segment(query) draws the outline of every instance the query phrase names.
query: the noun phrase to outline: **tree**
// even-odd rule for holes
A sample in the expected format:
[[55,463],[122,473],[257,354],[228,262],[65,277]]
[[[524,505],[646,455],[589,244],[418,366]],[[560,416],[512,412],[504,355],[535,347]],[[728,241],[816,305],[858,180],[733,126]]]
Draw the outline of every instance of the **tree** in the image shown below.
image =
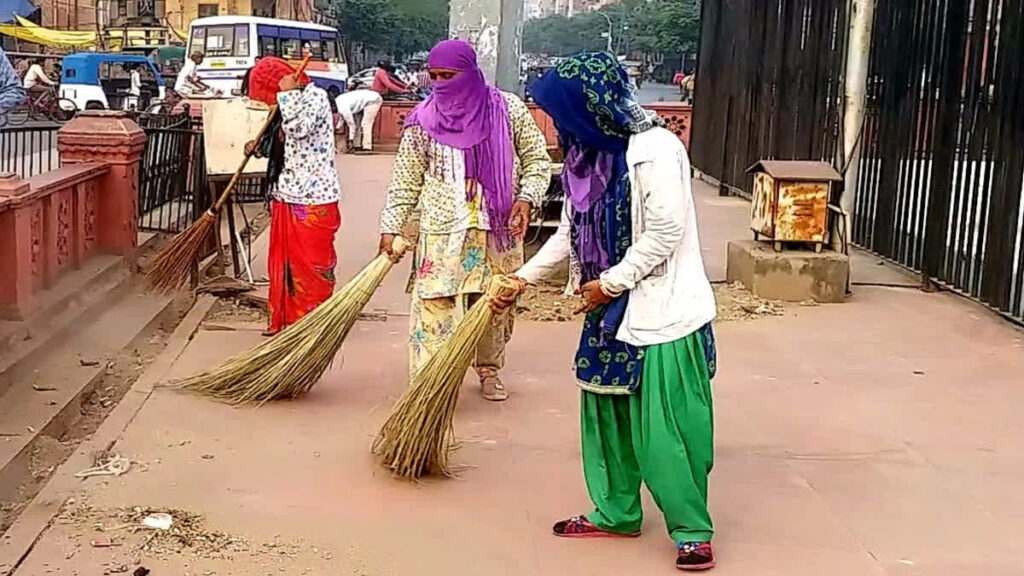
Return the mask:
[[528,21],[524,29],[523,47],[525,52],[562,56],[582,51],[603,50],[607,48],[607,35],[611,20],[612,48],[618,55],[635,51],[650,53],[680,53],[695,50],[699,30],[700,0],[623,0],[605,6],[596,13],[583,13],[570,18],[559,15]]
[[352,55],[355,47],[386,52],[398,58],[428,49],[447,36],[448,12],[448,0],[335,0],[335,7],[339,17],[339,29],[347,61],[352,62]]

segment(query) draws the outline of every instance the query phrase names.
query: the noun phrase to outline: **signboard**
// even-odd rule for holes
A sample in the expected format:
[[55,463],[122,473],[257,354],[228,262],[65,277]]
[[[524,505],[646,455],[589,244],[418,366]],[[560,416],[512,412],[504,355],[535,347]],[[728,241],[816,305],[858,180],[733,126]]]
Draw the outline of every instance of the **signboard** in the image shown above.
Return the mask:
[[[247,98],[232,98],[202,101],[203,126],[207,172],[211,176],[233,175],[244,156],[244,145],[255,138],[268,116],[269,110],[262,104],[251,104]],[[250,158],[243,175],[258,176],[265,174],[267,167],[266,159]]]

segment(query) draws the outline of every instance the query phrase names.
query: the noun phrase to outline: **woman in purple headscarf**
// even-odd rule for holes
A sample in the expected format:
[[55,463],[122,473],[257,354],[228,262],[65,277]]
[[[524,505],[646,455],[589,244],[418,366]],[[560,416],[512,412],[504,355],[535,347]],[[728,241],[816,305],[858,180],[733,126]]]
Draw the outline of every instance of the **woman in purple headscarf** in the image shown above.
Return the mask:
[[[545,139],[522,100],[487,84],[470,44],[459,40],[446,40],[433,47],[427,61],[433,92],[408,115],[381,219],[381,252],[390,253],[393,238],[404,231],[414,211],[419,210],[419,235],[414,262],[410,346],[410,373],[415,373],[448,337],[460,316],[481,296],[493,271],[512,272],[524,262],[522,244],[532,207],[540,205],[550,181],[550,164]],[[497,372],[504,366],[504,346],[511,336],[512,311],[492,327],[479,346],[475,364],[484,398],[494,401],[507,400],[508,393]]]

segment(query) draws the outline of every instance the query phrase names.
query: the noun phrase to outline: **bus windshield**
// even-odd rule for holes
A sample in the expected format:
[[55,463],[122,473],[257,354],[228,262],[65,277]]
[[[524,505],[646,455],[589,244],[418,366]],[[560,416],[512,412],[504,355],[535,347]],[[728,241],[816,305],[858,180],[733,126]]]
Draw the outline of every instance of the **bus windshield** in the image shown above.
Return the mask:
[[250,55],[249,43],[249,25],[241,24],[239,25],[208,26],[194,27],[191,36],[191,53],[198,52],[208,57],[246,57]]

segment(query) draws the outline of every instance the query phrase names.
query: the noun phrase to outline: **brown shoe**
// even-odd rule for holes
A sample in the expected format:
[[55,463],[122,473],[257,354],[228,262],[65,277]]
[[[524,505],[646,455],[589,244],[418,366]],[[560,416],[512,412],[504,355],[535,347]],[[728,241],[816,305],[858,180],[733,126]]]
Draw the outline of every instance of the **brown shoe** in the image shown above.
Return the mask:
[[489,401],[500,402],[508,399],[508,393],[501,380],[497,375],[481,376],[481,393],[484,399]]

